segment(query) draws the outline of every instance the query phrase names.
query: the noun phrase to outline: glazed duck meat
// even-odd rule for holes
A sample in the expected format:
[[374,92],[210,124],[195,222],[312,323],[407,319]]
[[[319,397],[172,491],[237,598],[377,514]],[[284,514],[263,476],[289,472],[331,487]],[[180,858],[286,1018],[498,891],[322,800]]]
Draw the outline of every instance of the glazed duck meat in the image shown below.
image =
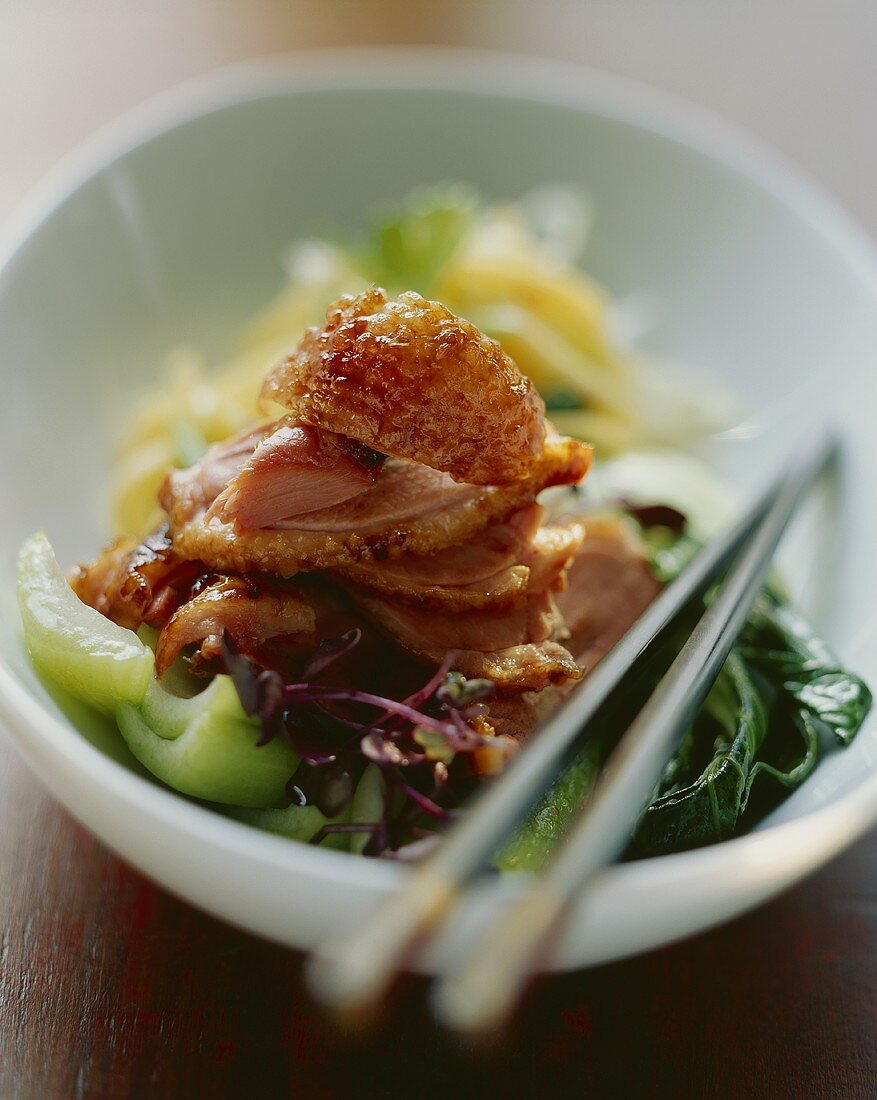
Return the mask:
[[[491,524],[504,521],[516,511],[532,504],[539,492],[551,485],[576,483],[587,471],[590,454],[582,445],[556,437],[548,442],[529,476],[506,485],[475,485],[455,481],[449,474],[409,460],[388,459],[365,488],[362,476],[349,476],[346,499],[317,508],[309,507],[313,490],[301,488],[295,495],[307,509],[291,513],[289,496],[273,488],[278,475],[264,458],[269,443],[254,434],[250,456],[240,456],[240,441],[214,446],[194,468],[172,474],[162,490],[160,500],[168,514],[177,551],[188,557],[198,557],[222,569],[271,571],[289,577],[302,571],[380,562],[408,553],[423,556],[470,541]],[[217,470],[229,470],[228,446],[241,458],[235,477],[217,490]],[[323,470],[310,465],[286,469],[289,477],[325,482]],[[334,477],[330,478],[333,494],[342,492]],[[261,457],[255,462],[247,461],[261,448]],[[261,526],[249,526],[255,514]]]
[[207,451],[198,464],[169,474],[160,494],[168,529],[139,545],[113,547],[73,579],[80,597],[126,626],[146,622],[158,628],[157,665],[161,674],[178,655],[195,650],[196,666],[214,667],[225,631],[244,654],[264,659],[266,642],[298,646],[320,642],[319,605],[326,599],[405,662],[438,667],[453,650],[455,669],[465,677],[490,679],[499,698],[575,682],[583,673],[577,647],[590,665],[626,629],[655,594],[647,569],[621,536],[604,533],[598,548],[580,518],[552,521],[538,497],[550,486],[578,485],[591,465],[591,447],[557,435],[547,420],[541,396],[496,343],[439,304],[408,292],[395,299],[375,288],[332,304],[323,327],[308,330],[296,351],[270,372],[262,391],[266,420]]

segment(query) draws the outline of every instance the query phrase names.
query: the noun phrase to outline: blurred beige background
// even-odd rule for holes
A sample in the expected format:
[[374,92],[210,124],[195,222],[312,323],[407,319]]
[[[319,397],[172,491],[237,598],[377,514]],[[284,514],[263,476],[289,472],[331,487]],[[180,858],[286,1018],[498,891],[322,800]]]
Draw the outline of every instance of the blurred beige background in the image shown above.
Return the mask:
[[638,78],[682,95],[746,126],[790,155],[830,189],[877,234],[877,0],[467,0],[435,2],[381,0],[0,0],[0,221],[31,184],[85,135],[154,93],[238,59],[336,44],[407,43],[468,44],[569,59]]

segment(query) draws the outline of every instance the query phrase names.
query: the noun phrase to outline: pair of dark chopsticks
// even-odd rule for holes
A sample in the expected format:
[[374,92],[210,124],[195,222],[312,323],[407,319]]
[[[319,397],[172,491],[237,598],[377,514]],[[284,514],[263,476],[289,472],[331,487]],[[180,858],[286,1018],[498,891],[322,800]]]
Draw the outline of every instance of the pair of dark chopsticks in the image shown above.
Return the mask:
[[459,1030],[483,1030],[501,1023],[538,967],[570,904],[599,871],[621,854],[665,764],[703,702],[741,630],[764,581],[781,538],[801,498],[837,452],[836,441],[822,437],[805,447],[742,518],[698,553],[690,565],[658,598],[550,720],[527,740],[501,777],[487,788],[460,822],[450,829],[434,853],[413,871],[407,883],[364,925],[321,947],[310,962],[309,979],[316,996],[329,1005],[346,1012],[368,1009],[384,995],[396,975],[456,903],[465,884],[481,870],[583,742],[586,727],[684,610],[726,572],[725,579],[666,674],[613,750],[592,791],[548,865],[492,924],[489,934],[470,947],[462,966],[439,981],[434,1002],[440,1019]]

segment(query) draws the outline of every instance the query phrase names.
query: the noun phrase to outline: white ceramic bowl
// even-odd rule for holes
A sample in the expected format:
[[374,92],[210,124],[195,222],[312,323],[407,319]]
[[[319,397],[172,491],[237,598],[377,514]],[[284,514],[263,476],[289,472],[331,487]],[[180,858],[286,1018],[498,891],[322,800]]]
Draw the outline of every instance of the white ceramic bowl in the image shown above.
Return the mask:
[[[118,409],[151,381],[162,353],[182,341],[221,351],[235,327],[280,286],[280,256],[289,241],[318,225],[358,226],[373,202],[401,196],[413,185],[457,177],[472,181],[489,197],[513,197],[544,181],[572,181],[593,195],[597,218],[586,265],[618,293],[645,288],[654,294],[658,323],[649,341],[652,351],[718,377],[736,390],[744,416],[742,428],[715,448],[716,459],[743,489],[774,460],[809,409],[831,416],[843,427],[846,450],[843,483],[812,528],[786,551],[786,569],[802,601],[853,666],[877,683],[874,567],[877,436],[872,425],[877,354],[877,266],[866,242],[835,208],[775,157],[699,113],[643,89],[557,64],[467,53],[329,54],[239,70],[161,101],[101,138],[61,168],[22,212],[0,269],[0,447],[4,508],[0,540],[4,591],[0,716],[25,757],[65,805],[112,848],[169,889],[223,918],[281,942],[302,948],[358,919],[407,874],[406,868],[296,844],[225,819],[150,782],[127,762],[112,731],[80,713],[74,725],[33,677],[23,653],[9,594],[15,549],[29,532],[46,527],[64,560],[88,555],[104,542],[101,505]],[[871,721],[850,749],[835,754],[755,833],[714,847],[609,869],[556,943],[552,966],[568,968],[626,955],[693,932],[756,904],[826,860],[877,820],[877,730]],[[469,929],[489,921],[514,881],[492,881],[454,924],[425,966],[443,968]]]

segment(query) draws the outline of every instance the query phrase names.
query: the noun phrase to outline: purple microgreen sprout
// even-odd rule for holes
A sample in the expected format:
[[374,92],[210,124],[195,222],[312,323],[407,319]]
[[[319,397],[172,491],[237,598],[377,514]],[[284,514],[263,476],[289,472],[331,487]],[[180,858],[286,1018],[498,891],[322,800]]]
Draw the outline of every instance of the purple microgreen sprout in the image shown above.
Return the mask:
[[359,642],[361,638],[361,629],[355,628],[334,639],[329,639],[322,641],[301,674],[302,680],[308,681],[312,680],[332,664],[353,649]]
[[220,641],[221,652],[226,670],[231,678],[237,692],[243,711],[250,716],[258,716],[267,722],[273,717],[281,699],[283,687],[282,679],[278,673],[260,668],[242,654],[229,631],[223,630]]
[[407,797],[419,807],[423,812],[438,820],[448,820],[453,816],[451,811],[439,805],[432,799],[403,780],[398,772],[393,772],[393,776],[397,784]]
[[404,700],[405,703],[412,707],[418,708],[432,696],[444,682],[449,675],[456,675],[451,672],[456,655],[455,651],[449,651],[430,679],[422,687]]
[[[327,824],[310,841],[317,844],[334,832],[371,832],[364,852],[376,856],[394,848],[411,853],[399,858],[411,858],[424,844],[408,842],[420,814],[444,823],[455,814],[436,800],[449,792],[450,768],[457,754],[469,754],[484,746],[496,745],[497,737],[477,732],[468,722],[489,712],[485,700],[494,695],[495,685],[487,679],[468,679],[452,669],[456,654],[449,652],[424,686],[400,701],[351,687],[316,683],[314,679],[360,643],[361,632],[357,629],[323,642],[306,665],[298,682],[285,684],[278,672],[263,669],[243,654],[231,636],[223,631],[220,651],[245,713],[261,721],[260,746],[281,735],[302,760],[286,789],[292,805],[314,804],[328,817],[337,816],[352,799],[363,758],[384,769],[403,799],[387,798],[382,821],[371,824]],[[433,781],[430,795],[419,789],[414,772]],[[337,713],[333,703],[356,707],[353,712]],[[371,719],[356,717],[362,708],[375,709]],[[434,842],[431,835],[423,841]]]

